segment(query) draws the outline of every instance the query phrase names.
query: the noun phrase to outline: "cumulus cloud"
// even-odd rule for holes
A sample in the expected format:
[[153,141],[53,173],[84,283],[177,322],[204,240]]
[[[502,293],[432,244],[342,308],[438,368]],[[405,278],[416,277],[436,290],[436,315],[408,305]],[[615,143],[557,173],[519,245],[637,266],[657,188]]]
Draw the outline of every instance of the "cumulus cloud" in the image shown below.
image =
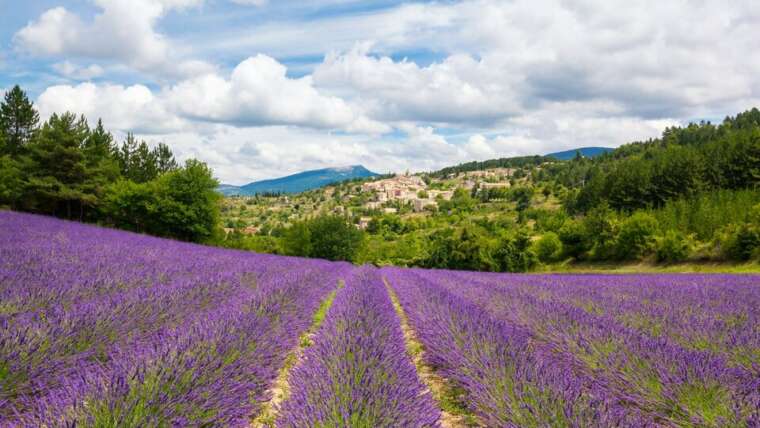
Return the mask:
[[[434,169],[466,160],[468,155],[455,144],[436,134],[429,128],[410,130],[411,136],[403,139],[362,135],[330,134],[313,129],[281,126],[244,128],[216,124],[208,133],[200,135],[196,133],[176,133],[144,136],[150,140],[167,142],[181,158],[194,157],[206,160],[212,167],[215,173],[223,182],[231,184],[244,184],[254,180],[276,177],[311,169],[361,164],[376,172],[384,173],[409,170],[414,171]],[[427,149],[435,152],[422,154]]]
[[215,74],[209,74],[184,81],[172,87],[165,95],[172,108],[185,116],[202,120],[229,123],[245,126],[275,125],[284,124],[329,129],[340,129],[352,132],[381,133],[389,131],[389,127],[366,117],[339,97],[324,95],[314,88],[311,76],[295,79],[286,77],[286,67],[267,55],[258,55],[241,62],[233,71],[228,79]]
[[231,0],[233,3],[243,5],[250,5],[260,7],[266,5],[268,2],[268,0]]
[[53,69],[65,77],[76,80],[89,80],[103,75],[106,71],[102,67],[96,64],[92,64],[88,66],[80,66],[69,61],[65,61],[53,64]]
[[[629,2],[542,0],[471,0],[455,2],[410,3],[355,12],[355,0],[270,2],[264,7],[235,9],[256,19],[234,21],[226,30],[173,31],[171,38],[158,30],[161,20],[174,10],[194,8],[205,2],[204,11],[238,2],[260,7],[262,0],[207,2],[200,0],[92,0],[101,10],[92,17],[63,8],[50,9],[15,34],[16,48],[38,56],[55,56],[53,68],[68,79],[107,81],[119,63],[148,73],[129,76],[139,85],[99,84],[49,87],[39,99],[47,111],[73,110],[107,118],[107,125],[169,139],[184,153],[207,160],[231,182],[235,175],[253,179],[307,168],[362,163],[380,170],[427,170],[468,160],[542,153],[589,145],[612,146],[658,135],[664,127],[696,119],[718,119],[760,103],[760,57],[750,54],[760,49],[760,2],[664,2],[652,0]],[[193,22],[217,22],[229,9],[213,16],[195,17]],[[208,57],[220,62],[219,69],[208,65]],[[298,14],[282,13],[297,5]],[[320,13],[339,8],[340,13]]]
[[519,106],[512,93],[508,76],[502,76],[485,60],[477,60],[466,54],[450,56],[440,63],[434,63],[425,68],[407,60],[395,61],[388,57],[375,57],[368,55],[365,48],[356,48],[344,54],[329,54],[314,73],[314,80],[319,85],[343,92],[362,100],[376,117],[386,120],[412,120],[437,123],[489,123],[517,112]]
[[[452,121],[451,111],[460,111],[469,124],[478,113],[487,121],[491,114],[514,113],[514,103],[523,109],[540,109],[542,104],[560,101],[611,100],[618,103],[631,116],[646,118],[719,116],[760,99],[757,74],[760,69],[760,58],[747,54],[760,48],[757,26],[760,10],[757,2],[737,2],[703,1],[695,3],[648,1],[623,3],[592,0],[569,2],[558,0],[477,0],[423,4],[407,4],[373,13],[321,17],[307,22],[279,21],[196,40],[200,49],[271,50],[290,56],[320,55],[335,51],[315,72],[315,82],[343,89],[355,89],[379,104],[378,109],[390,117],[405,115],[429,121]],[[409,61],[392,61],[387,58],[422,49],[444,58],[424,67]],[[424,101],[425,94],[451,94],[450,86],[462,97],[454,100],[446,99],[438,105]],[[423,83],[408,99],[397,100],[404,83]],[[373,56],[364,56],[351,50],[357,42],[372,42]],[[468,94],[490,96],[497,101],[484,100],[481,107],[473,100],[465,101]],[[448,113],[440,105],[452,105]],[[387,76],[378,84],[376,76]]]
[[[59,85],[46,88],[37,101],[44,117],[56,112],[69,111],[84,114],[93,121],[101,117],[111,126],[123,131],[162,132],[174,132],[192,124],[227,124],[244,127],[288,125],[325,130],[332,130],[375,135],[390,131],[391,127],[366,117],[360,109],[338,97],[323,94],[314,87],[310,77],[295,79],[286,77],[286,67],[269,56],[259,55],[241,62],[227,78],[212,73],[187,79],[163,90],[155,92],[145,85],[122,86],[124,85],[84,83],[76,85]],[[69,63],[63,63],[55,67],[63,73],[76,74],[84,71]]]
[[36,20],[31,22],[15,34],[14,41],[17,49],[38,56],[53,56],[78,57],[107,60],[116,60],[142,71],[155,71],[172,75],[185,75],[213,70],[210,65],[198,60],[186,60],[177,57],[177,50],[166,37],[155,30],[156,22],[172,9],[183,9],[201,4],[203,0],[94,0],[95,5],[102,10],[91,21],[87,21],[63,7],[57,7],[46,11]]
[[149,88],[143,85],[126,86],[109,84],[100,85],[88,82],[75,85],[60,85],[48,87],[39,97],[36,103],[42,117],[46,118],[54,113],[71,112],[84,115],[93,123],[101,117],[108,128],[118,131],[144,133],[163,133],[181,130],[189,126],[186,122],[165,108],[165,103],[153,94]]

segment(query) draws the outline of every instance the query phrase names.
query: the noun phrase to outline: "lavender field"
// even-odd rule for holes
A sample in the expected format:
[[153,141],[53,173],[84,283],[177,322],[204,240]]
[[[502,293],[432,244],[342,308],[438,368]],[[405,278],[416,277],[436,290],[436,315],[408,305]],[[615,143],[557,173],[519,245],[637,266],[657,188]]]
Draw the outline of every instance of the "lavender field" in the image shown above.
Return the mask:
[[760,427],[760,275],[517,275],[369,267],[210,248],[30,215],[0,211],[0,427],[152,427],[156,426],[401,427],[456,426],[522,427]]

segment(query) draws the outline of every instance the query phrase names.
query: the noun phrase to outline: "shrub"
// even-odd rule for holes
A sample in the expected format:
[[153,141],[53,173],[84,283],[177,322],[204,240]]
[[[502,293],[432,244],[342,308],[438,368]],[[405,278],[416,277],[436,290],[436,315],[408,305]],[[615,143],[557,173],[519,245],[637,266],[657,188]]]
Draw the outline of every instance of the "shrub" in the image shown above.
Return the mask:
[[596,260],[606,260],[612,258],[615,253],[615,244],[617,233],[617,225],[615,219],[615,212],[611,210],[606,202],[602,203],[588,212],[584,218],[583,223],[586,239],[591,250],[590,258]]
[[760,227],[747,223],[731,227],[723,234],[722,244],[723,256],[728,259],[736,261],[746,261],[750,259],[760,251]]
[[474,226],[469,225],[457,230],[451,229],[439,230],[431,235],[429,256],[425,262],[425,267],[436,268],[442,268],[460,270],[478,270],[493,271],[496,267],[491,256],[491,246],[482,229]]
[[496,250],[494,255],[500,271],[505,272],[525,272],[531,270],[538,262],[536,255],[530,247],[530,239],[525,233],[520,233],[515,237],[509,237],[502,240]]
[[663,237],[657,240],[656,255],[657,261],[660,262],[671,263],[684,261],[688,258],[691,251],[691,244],[688,238],[679,232],[674,230],[668,230]]
[[586,240],[586,234],[583,225],[575,221],[566,221],[560,229],[558,235],[563,247],[563,251],[566,256],[578,259],[582,258],[588,249],[588,244]]
[[646,255],[652,248],[658,228],[657,220],[650,214],[642,212],[637,212],[627,219],[621,224],[616,243],[616,250],[618,258],[625,260],[639,259]]
[[343,218],[338,216],[322,216],[306,221],[297,223],[285,230],[282,244],[284,254],[333,260],[353,261],[359,252],[363,239],[363,233]]
[[546,232],[539,240],[534,243],[533,248],[534,251],[540,261],[545,263],[555,261],[561,256],[562,250],[562,243],[556,233],[552,232]]

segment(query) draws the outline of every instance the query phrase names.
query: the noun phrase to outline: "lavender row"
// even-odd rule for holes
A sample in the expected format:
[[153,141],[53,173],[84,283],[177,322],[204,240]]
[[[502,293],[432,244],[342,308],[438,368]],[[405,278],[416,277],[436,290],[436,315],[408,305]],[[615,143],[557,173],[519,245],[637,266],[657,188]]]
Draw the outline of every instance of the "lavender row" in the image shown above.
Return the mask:
[[445,378],[466,392],[465,403],[484,425],[497,427],[541,426],[651,426],[656,422],[635,408],[630,408],[624,397],[615,396],[609,386],[583,370],[583,365],[571,353],[536,342],[531,331],[519,325],[492,318],[480,307],[455,296],[438,285],[412,270],[384,269],[384,273],[396,292],[403,307],[425,350],[426,362],[437,370]]
[[555,300],[574,305],[592,314],[607,315],[624,325],[651,336],[671,341],[688,349],[707,351],[727,359],[730,364],[745,367],[760,375],[760,330],[756,328],[760,323],[760,277],[756,275],[599,275],[590,276],[576,275],[516,276],[512,277],[464,274],[458,276],[466,281],[475,280],[493,285],[507,285],[537,297],[542,293]]
[[[0,288],[6,296],[33,296],[33,304],[26,308],[7,306],[0,322],[0,424],[35,426],[98,425],[122,426],[218,424],[243,426],[254,415],[284,358],[308,325],[312,313],[350,267],[345,265],[218,250],[31,216],[0,212],[0,229],[0,252],[7,256],[0,261]],[[23,290],[27,279],[33,293]],[[46,235],[55,241],[39,238]]]
[[424,427],[437,426],[440,415],[431,397],[418,378],[414,366],[406,353],[400,324],[384,285],[377,271],[364,267],[347,281],[346,287],[339,291],[324,323],[317,334],[314,346],[306,350],[302,364],[293,369],[291,380],[291,395],[281,408],[277,427],[327,426],[376,427]]
[[625,396],[632,404],[659,420],[681,425],[695,423],[705,426],[739,426],[757,423],[760,404],[760,381],[752,370],[732,366],[722,357],[706,352],[687,349],[666,338],[648,336],[619,323],[612,314],[591,313],[568,303],[573,297],[573,289],[567,289],[564,295],[556,290],[542,290],[542,286],[522,287],[505,282],[497,285],[471,277],[468,281],[455,280],[456,276],[442,272],[430,272],[429,276],[436,277],[440,286],[448,290],[458,298],[474,303],[496,318],[520,324],[533,331],[537,340],[545,341],[570,352],[585,363],[596,379],[608,383],[616,395]]
[[258,411],[260,403],[267,399],[266,391],[273,381],[289,350],[295,346],[299,335],[308,327],[309,317],[324,296],[320,288],[329,289],[330,283],[325,283],[319,288],[291,284],[274,283],[239,296],[239,300],[189,325],[163,331],[137,346],[114,350],[108,364],[98,365],[86,364],[79,367],[79,376],[67,379],[63,387],[53,391],[43,400],[38,400],[33,410],[22,418],[26,426],[37,426],[44,421],[61,426],[81,425],[86,426],[200,426],[209,424],[231,426],[247,426]]

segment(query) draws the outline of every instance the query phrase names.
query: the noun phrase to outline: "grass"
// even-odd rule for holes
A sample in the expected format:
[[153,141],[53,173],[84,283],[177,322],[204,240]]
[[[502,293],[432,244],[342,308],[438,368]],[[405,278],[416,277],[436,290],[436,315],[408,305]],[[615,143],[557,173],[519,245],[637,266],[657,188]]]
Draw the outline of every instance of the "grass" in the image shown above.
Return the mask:
[[614,273],[625,274],[648,273],[720,273],[743,274],[760,274],[760,264],[755,262],[738,264],[734,263],[696,263],[692,262],[662,265],[643,262],[635,263],[615,263],[611,262],[603,263],[569,263],[565,262],[545,265],[535,272],[540,274],[553,273]]
[[452,428],[480,426],[474,414],[469,410],[465,401],[466,390],[439,376],[432,367],[428,366],[424,361],[424,347],[417,339],[414,332],[409,324],[408,319],[395,292],[386,279],[384,280],[388,294],[399,319],[404,335],[406,349],[414,364],[420,378],[430,391],[433,398],[438,404],[442,412],[442,426]]
[[346,284],[342,280],[338,282],[337,289],[333,290],[321,303],[319,307],[312,317],[312,322],[309,328],[300,336],[298,348],[292,351],[288,354],[275,382],[272,399],[263,405],[258,415],[252,422],[252,427],[265,427],[274,425],[277,417],[277,406],[286,400],[289,394],[289,387],[288,383],[290,372],[298,363],[301,356],[305,349],[313,345],[312,337],[322,324],[329,310],[332,305],[338,291]]

